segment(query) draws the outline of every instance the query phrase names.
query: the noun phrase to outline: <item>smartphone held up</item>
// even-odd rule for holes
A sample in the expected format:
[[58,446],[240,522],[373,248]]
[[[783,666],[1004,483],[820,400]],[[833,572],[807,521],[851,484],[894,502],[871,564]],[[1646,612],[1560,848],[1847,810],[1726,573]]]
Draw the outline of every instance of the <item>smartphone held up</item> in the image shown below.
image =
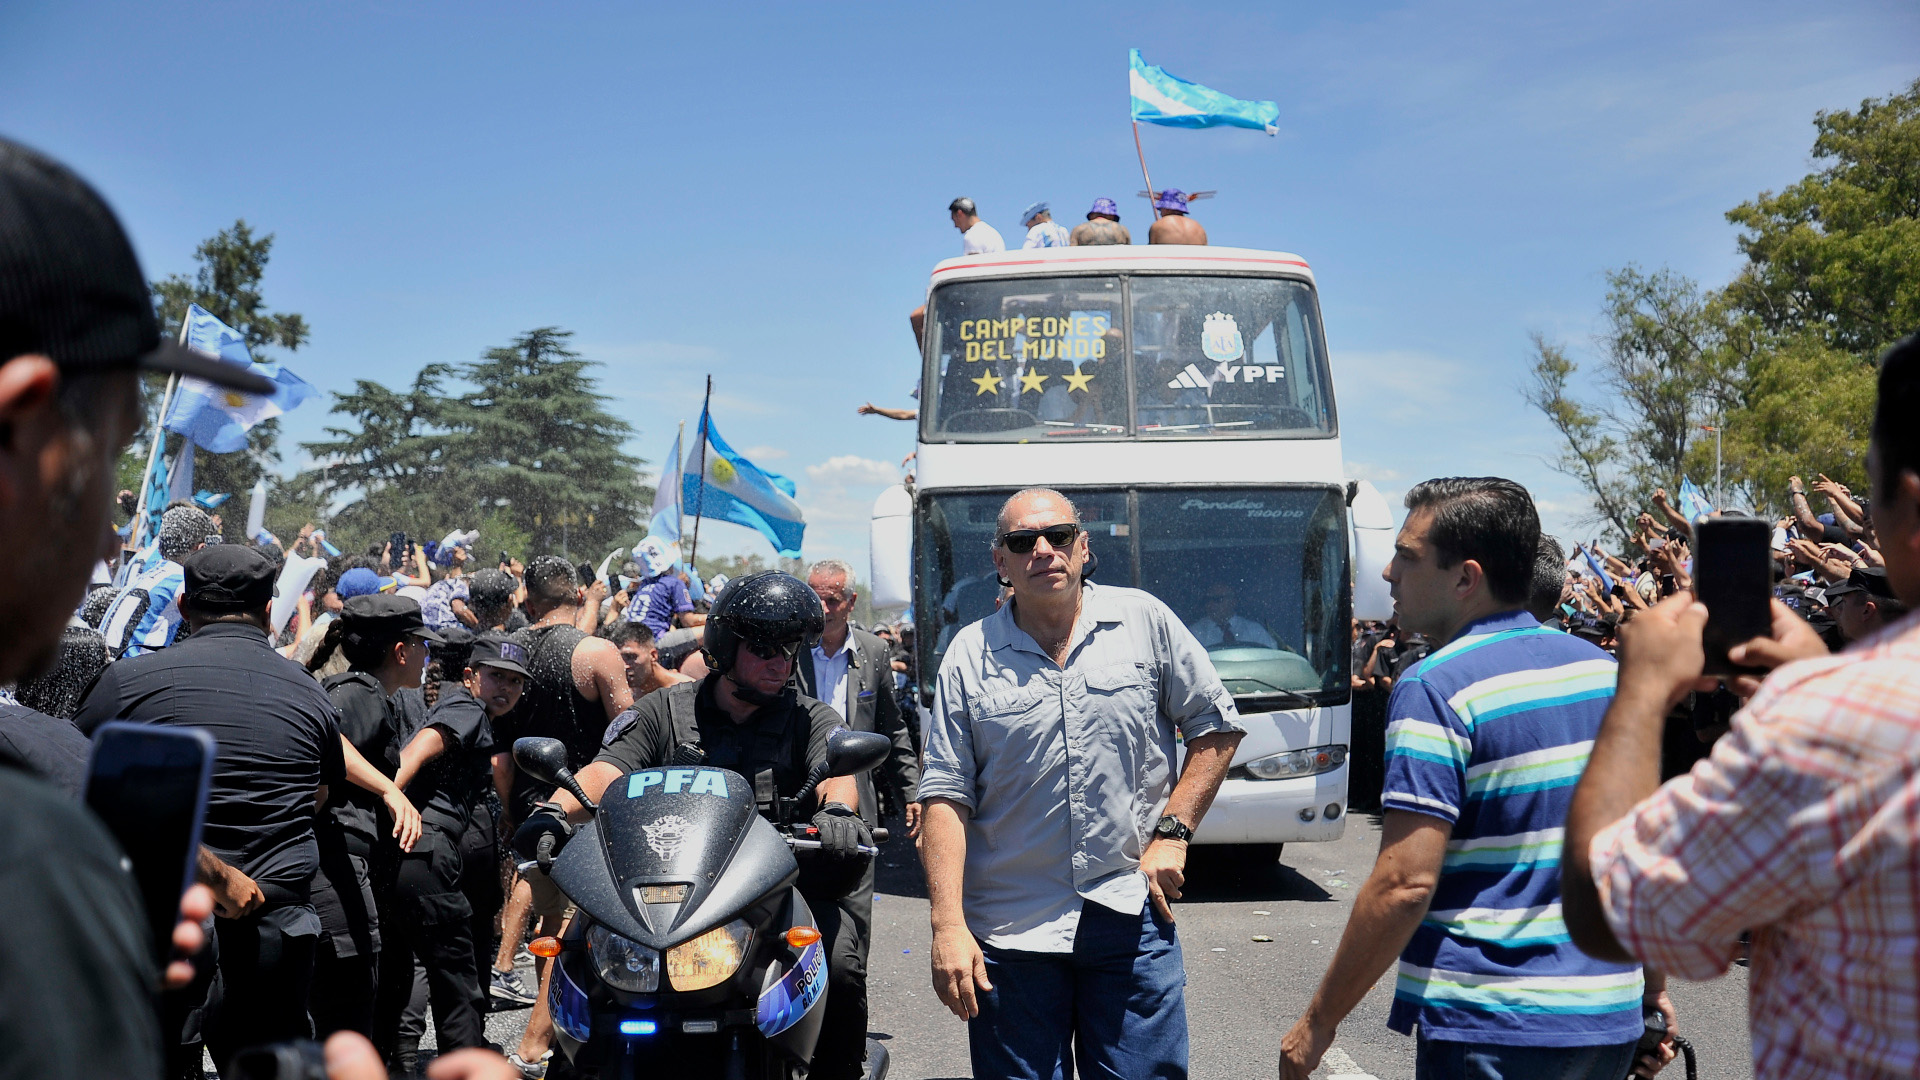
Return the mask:
[[172,954],[172,941],[183,895],[193,882],[215,748],[213,737],[200,729],[117,722],[103,724],[95,734],[85,794],[86,804],[115,837],[132,870],[150,928],[150,939],[157,962],[164,966]]
[[1771,633],[1772,560],[1770,524],[1758,518],[1731,515],[1699,518],[1694,524],[1694,587],[1696,599],[1706,606],[1708,614],[1703,636],[1706,675],[1721,676],[1763,673],[1765,669],[1734,664],[1727,655],[1732,647]]

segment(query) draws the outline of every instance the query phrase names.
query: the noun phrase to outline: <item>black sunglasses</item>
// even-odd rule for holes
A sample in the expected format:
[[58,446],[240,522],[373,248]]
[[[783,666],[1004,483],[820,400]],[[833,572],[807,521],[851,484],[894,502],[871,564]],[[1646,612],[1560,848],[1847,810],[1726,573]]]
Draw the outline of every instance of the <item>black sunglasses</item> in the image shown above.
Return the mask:
[[801,643],[797,641],[785,642],[747,641],[742,643],[743,647],[759,659],[767,661],[784,658],[790,661],[795,659]]
[[1033,552],[1038,539],[1044,537],[1054,550],[1063,550],[1073,543],[1080,533],[1080,527],[1073,523],[1063,523],[1040,529],[1029,529],[1013,530],[998,536],[997,543],[1012,553],[1024,555]]

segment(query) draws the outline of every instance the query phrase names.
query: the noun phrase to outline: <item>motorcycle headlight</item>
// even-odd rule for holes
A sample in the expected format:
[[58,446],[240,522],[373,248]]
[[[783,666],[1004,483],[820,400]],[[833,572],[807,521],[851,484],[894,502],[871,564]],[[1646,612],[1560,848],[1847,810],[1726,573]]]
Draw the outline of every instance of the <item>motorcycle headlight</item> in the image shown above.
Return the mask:
[[1336,744],[1286,752],[1251,760],[1240,767],[1250,779],[1273,780],[1314,775],[1334,770],[1346,762],[1347,746]]
[[587,932],[588,952],[601,979],[614,988],[633,993],[653,993],[659,989],[660,955],[657,951],[640,945],[599,925],[594,925]]
[[670,949],[666,952],[666,967],[672,987],[679,991],[693,991],[717,985],[732,976],[739,969],[745,957],[752,930],[745,921],[738,919]]

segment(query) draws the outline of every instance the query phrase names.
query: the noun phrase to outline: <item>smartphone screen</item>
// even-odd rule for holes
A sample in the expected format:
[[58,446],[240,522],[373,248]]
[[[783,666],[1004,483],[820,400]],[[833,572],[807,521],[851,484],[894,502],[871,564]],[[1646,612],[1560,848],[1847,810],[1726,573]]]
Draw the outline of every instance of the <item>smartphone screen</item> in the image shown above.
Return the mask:
[[215,747],[213,738],[199,729],[114,722],[102,725],[94,735],[85,802],[114,835],[131,864],[150,929],[156,960],[164,966],[172,953],[172,936],[183,894],[192,883]]
[[1706,655],[1704,672],[1709,675],[1730,675],[1762,670],[1732,665],[1727,652],[1733,646],[1771,633],[1770,602],[1772,581],[1771,526],[1760,518],[1720,517],[1696,521],[1694,585],[1696,597],[1709,611],[1703,642]]

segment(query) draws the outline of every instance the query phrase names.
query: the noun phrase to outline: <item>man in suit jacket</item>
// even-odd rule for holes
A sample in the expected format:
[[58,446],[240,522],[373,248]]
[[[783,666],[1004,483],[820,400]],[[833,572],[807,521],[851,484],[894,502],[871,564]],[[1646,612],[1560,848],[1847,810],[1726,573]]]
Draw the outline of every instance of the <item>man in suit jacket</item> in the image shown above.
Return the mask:
[[[917,830],[920,806],[916,800],[918,765],[912,734],[902,716],[894,689],[890,648],[874,634],[851,626],[850,617],[857,599],[852,568],[842,560],[827,558],[811,565],[807,581],[826,609],[823,634],[801,652],[796,665],[802,692],[834,708],[853,730],[876,732],[888,736],[895,746],[883,768],[901,793],[909,832]],[[859,776],[861,814],[870,826],[877,823],[878,809],[872,772]]]
[[[900,789],[910,833],[918,830],[920,805],[917,801],[918,764],[913,742],[902,717],[894,691],[890,649],[872,633],[851,627],[849,619],[857,597],[852,568],[844,561],[829,559],[812,564],[807,582],[823,604],[825,618],[822,635],[800,651],[795,667],[803,693],[836,710],[851,729],[886,734],[894,746],[884,767]],[[848,890],[844,884],[827,889],[829,895],[845,892],[837,902],[815,905],[815,917],[833,959],[827,1010],[821,1037],[823,1045],[830,1039],[860,1039],[859,1045],[839,1047],[827,1060],[858,1062],[864,1049],[867,1014],[865,977],[874,887],[874,861],[863,860],[861,879]],[[871,771],[857,777],[861,817],[872,827],[880,815]],[[841,1080],[840,1076],[815,1072],[817,1080]],[[803,889],[807,887],[808,868],[803,868]]]

